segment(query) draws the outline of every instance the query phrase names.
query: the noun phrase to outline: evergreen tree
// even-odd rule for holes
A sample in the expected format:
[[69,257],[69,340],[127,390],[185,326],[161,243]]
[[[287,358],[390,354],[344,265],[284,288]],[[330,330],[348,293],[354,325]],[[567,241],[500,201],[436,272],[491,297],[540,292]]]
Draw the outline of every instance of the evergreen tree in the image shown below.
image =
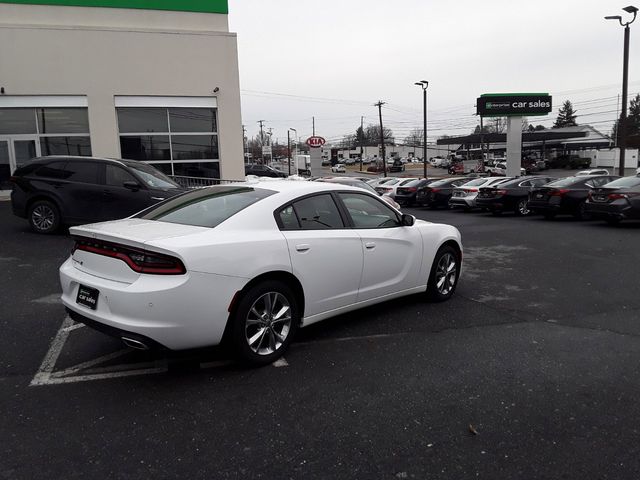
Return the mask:
[[576,120],[576,112],[573,107],[570,101],[567,99],[559,110],[558,116],[552,128],[560,128],[564,127],[577,126]]
[[[626,126],[626,146],[629,148],[640,148],[640,94],[638,94],[633,98],[632,98],[629,105]],[[620,117],[615,123],[612,130],[612,138],[619,144],[618,132],[621,119]]]

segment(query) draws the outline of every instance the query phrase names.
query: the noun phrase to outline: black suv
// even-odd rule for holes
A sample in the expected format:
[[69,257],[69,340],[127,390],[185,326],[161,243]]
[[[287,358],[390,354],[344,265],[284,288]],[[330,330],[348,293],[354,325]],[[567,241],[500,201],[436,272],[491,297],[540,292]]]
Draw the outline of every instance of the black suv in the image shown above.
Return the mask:
[[13,214],[28,220],[33,230],[38,233],[53,233],[62,225],[79,224],[125,218],[158,202],[186,191],[172,180],[150,165],[137,161],[87,157],[50,156],[38,158],[16,170],[11,178],[13,185],[11,196]]
[[253,175],[265,177],[285,178],[289,176],[285,173],[275,169],[267,165],[259,164],[245,164],[245,175]]

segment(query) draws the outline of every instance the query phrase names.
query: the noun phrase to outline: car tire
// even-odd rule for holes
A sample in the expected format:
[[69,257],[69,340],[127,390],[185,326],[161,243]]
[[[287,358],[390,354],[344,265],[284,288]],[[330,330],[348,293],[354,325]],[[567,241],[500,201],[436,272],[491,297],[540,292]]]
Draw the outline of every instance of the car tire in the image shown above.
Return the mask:
[[279,281],[272,280],[258,283],[247,290],[239,300],[232,316],[231,340],[236,354],[241,362],[251,366],[260,366],[272,363],[283,355],[294,337],[300,322],[300,313],[297,299],[292,289],[286,284]]
[[461,260],[459,252],[450,245],[444,245],[436,253],[431,269],[428,281],[426,294],[428,300],[435,302],[440,302],[448,300],[453,294],[457,286],[460,273]]
[[515,207],[515,214],[518,216],[527,216],[531,214],[531,210],[528,207],[528,199],[524,198],[518,201]]
[[30,205],[28,212],[28,220],[31,227],[34,232],[42,234],[50,234],[56,232],[60,226],[61,222],[61,218],[59,209],[54,203],[48,200],[39,200]]

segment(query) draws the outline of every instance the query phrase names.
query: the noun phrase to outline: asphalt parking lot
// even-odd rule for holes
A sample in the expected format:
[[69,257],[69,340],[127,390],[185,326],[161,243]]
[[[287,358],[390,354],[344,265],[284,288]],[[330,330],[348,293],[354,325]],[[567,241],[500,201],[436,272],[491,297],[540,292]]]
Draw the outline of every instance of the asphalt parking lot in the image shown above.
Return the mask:
[[0,412],[0,478],[295,478],[434,478],[613,479],[638,478],[640,467],[640,321],[640,283],[638,279],[640,222],[612,228],[601,222],[580,222],[565,216],[553,221],[441,210],[405,209],[423,219],[454,224],[461,230],[465,249],[464,273],[455,298],[444,304],[427,304],[417,295],[351,313],[304,329],[281,363],[251,371],[235,365],[221,349],[185,353],[168,358],[129,351],[116,341],[68,321],[60,304],[57,271],[73,244],[65,234],[46,237],[31,234],[25,221],[12,217],[8,202],[0,202],[0,293]]

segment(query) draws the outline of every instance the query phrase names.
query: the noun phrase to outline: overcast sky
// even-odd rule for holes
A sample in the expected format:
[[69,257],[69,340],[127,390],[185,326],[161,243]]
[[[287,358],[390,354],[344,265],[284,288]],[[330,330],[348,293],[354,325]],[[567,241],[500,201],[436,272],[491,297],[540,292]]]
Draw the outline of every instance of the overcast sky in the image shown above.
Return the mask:
[[[274,137],[286,141],[287,127],[295,128],[303,140],[311,134],[313,115],[316,119],[316,133],[332,141],[355,132],[363,115],[365,125],[378,122],[377,101],[384,100],[383,119],[399,141],[412,129],[422,127],[422,91],[414,82],[428,79],[428,127],[429,142],[444,134],[456,135],[470,133],[479,120],[475,115],[475,100],[481,93],[504,92],[550,92],[553,96],[554,112],[546,117],[530,117],[530,123],[551,126],[563,101],[571,99],[578,114],[578,124],[590,124],[608,134],[619,109],[616,96],[621,93],[622,71],[623,29],[618,22],[603,20],[604,15],[622,15],[625,22],[633,17],[621,10],[629,1],[596,0],[456,0],[321,0],[229,0],[229,29],[238,34],[238,42],[243,121],[251,138],[258,132],[257,120],[265,120],[265,127],[272,127]],[[640,23],[640,18],[631,25],[629,97],[640,91]]]

